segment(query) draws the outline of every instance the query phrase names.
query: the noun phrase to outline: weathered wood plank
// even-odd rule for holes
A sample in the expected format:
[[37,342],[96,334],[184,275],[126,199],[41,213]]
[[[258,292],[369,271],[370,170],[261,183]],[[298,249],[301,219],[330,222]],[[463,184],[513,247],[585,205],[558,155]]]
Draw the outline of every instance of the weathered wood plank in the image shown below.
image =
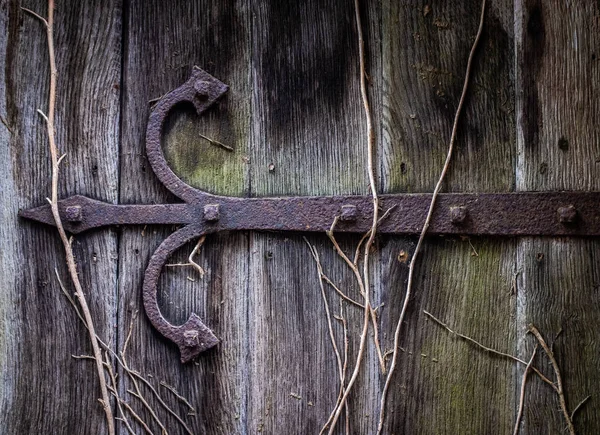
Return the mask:
[[[509,352],[515,347],[513,317],[515,298],[511,295],[515,244],[511,241],[451,238],[430,239],[426,243],[418,264],[412,296],[400,344],[404,350],[399,357],[397,373],[388,399],[386,433],[512,433],[514,406],[513,363],[490,356],[453,337],[423,314],[427,310],[474,339]],[[446,156],[453,120],[463,83],[467,59],[478,25],[481,2],[448,3],[435,1],[422,4],[384,2],[383,27],[384,122],[381,160],[383,192],[421,192],[433,190]],[[513,57],[512,1],[489,1],[484,30],[475,59],[469,95],[459,127],[455,152],[445,184],[444,191],[508,191],[513,190],[515,151],[513,112]],[[386,348],[392,348],[394,331],[405,293],[409,259],[414,249],[414,240],[391,237],[381,244],[380,300],[386,303],[380,314]]]
[[[325,3],[314,1],[296,3],[271,1],[264,3],[257,2],[254,10],[253,35],[254,131],[251,149],[251,191],[253,196],[367,193],[366,156],[366,127],[359,90],[358,49],[353,2],[337,1]],[[333,408],[339,387],[337,366],[329,336],[325,312],[314,262],[301,236],[250,234],[249,348],[253,350],[249,358],[250,388],[248,403],[248,430],[266,433],[318,433]],[[365,369],[350,400],[351,432],[371,433],[377,399],[377,378],[371,374],[378,369],[375,356],[369,353],[363,363]],[[333,251],[325,235],[309,237],[310,242],[316,244],[327,274],[355,298],[360,299],[352,273]],[[346,309],[351,347],[348,377],[352,371],[362,324],[362,311],[349,305]],[[379,34],[378,7],[363,14],[370,62],[376,63],[380,45],[372,37]],[[331,312],[339,313],[338,297],[327,287]],[[343,340],[338,320],[333,319],[339,347],[343,350]],[[358,240],[345,240],[344,246],[349,252]],[[372,81],[377,84],[378,71],[374,69]],[[342,418],[338,426],[341,434],[345,423]]]
[[[521,1],[515,11],[518,90],[517,97],[518,145],[517,190],[600,190],[600,129],[597,122],[600,94],[598,87],[600,75],[597,58],[599,4],[592,2],[577,3]],[[597,433],[600,426],[599,401],[594,400],[596,387],[600,381],[600,370],[597,363],[600,347],[596,332],[599,328],[598,297],[600,243],[596,240],[527,238],[520,241],[518,246],[519,270],[517,323],[519,336],[523,334],[529,322],[535,324],[549,342],[554,342],[554,350],[562,371],[568,405],[571,410],[589,394],[593,397],[574,417],[575,426],[579,434]],[[527,397],[522,434],[562,432],[566,426],[560,410],[558,399],[551,389],[534,379]],[[518,351],[521,356],[530,354],[533,340],[528,337],[519,341]],[[553,375],[545,357],[539,357],[538,361],[548,375]]]
[[[71,292],[62,248],[55,230],[18,220],[17,209],[43,204],[50,193],[50,161],[45,126],[36,109],[47,111],[49,74],[46,33],[39,21],[19,9],[21,5],[46,16],[46,1],[2,1],[0,7],[0,114],[6,123],[2,128],[0,195],[2,199],[0,210],[0,272],[4,283],[0,298],[0,411],[2,418],[0,434],[27,433],[104,433],[106,429],[103,411],[97,400],[100,395],[96,371],[87,361],[76,361],[70,355],[91,353],[86,330],[61,292],[54,272],[55,266]],[[121,49],[121,10],[119,1],[107,1],[100,4],[82,2],[58,3],[55,15],[55,45],[59,78],[56,108],[56,134],[59,147],[67,156],[61,169],[60,196],[78,193],[113,202],[117,200],[119,96]],[[96,325],[96,330],[108,343],[115,343],[114,324],[116,319],[117,241],[113,231],[78,236],[73,245],[83,284]]]
[[[164,143],[165,153],[175,172],[195,186],[218,194],[243,195],[248,193],[247,149],[250,124],[249,9],[244,1],[220,2],[195,1],[191,2],[131,1],[127,11],[126,44],[124,74],[125,88],[123,114],[121,184],[121,201],[125,203],[175,201],[158,182],[145,158],[144,138],[150,101],[183,84],[195,64],[231,86],[230,91],[210,115],[199,118],[184,107],[170,118]],[[246,311],[248,241],[245,233],[209,237],[196,260],[206,269],[206,276],[202,280],[193,269],[169,269],[164,273],[159,294],[163,314],[171,323],[182,324],[192,311],[198,314],[222,341],[215,351],[202,356],[196,364],[181,366],[177,349],[156,333],[143,314],[133,332],[129,359],[132,366],[153,376],[151,381],[157,386],[160,379],[173,386],[193,404],[197,414],[183,418],[194,433],[243,433],[245,425],[246,329]],[[173,228],[124,229],[120,245],[120,291],[119,336],[122,345],[133,310],[142,310],[140,295],[144,271],[150,255]],[[172,433],[178,433],[180,427],[145,390]],[[232,146],[236,152],[230,153],[202,139],[200,134]],[[186,262],[193,245],[180,249],[172,262]],[[172,405],[174,397],[162,388],[163,395]],[[175,404],[174,409],[186,415],[185,408]]]

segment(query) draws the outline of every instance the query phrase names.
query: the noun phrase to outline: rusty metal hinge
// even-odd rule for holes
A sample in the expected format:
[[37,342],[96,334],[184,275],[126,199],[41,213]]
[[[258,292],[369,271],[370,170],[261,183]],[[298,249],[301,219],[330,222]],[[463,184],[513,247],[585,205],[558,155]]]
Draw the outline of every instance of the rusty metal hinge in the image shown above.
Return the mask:
[[[79,196],[73,196],[58,203],[65,230],[75,234],[91,229],[111,225],[177,224],[185,225],[162,242],[151,258],[144,277],[143,296],[145,310],[152,324],[166,337],[179,347],[182,362],[187,362],[218,343],[218,339],[196,314],[192,314],[186,323],[180,326],[172,325],[161,315],[157,299],[158,278],[168,258],[184,244],[205,234],[229,230],[323,232],[329,229],[335,217],[340,216],[336,230],[341,232],[364,233],[370,229],[372,216],[372,200],[370,196],[287,197],[269,198],[234,198],[209,194],[187,185],[169,168],[161,147],[161,134],[166,118],[175,106],[183,102],[191,102],[200,115],[228,91],[228,86],[195,66],[190,80],[158,101],[150,116],[146,136],[147,157],[158,179],[185,203],[150,205],[114,205]],[[600,236],[600,192],[528,192],[524,193],[472,193],[440,194],[429,229],[430,234],[510,236]],[[386,234],[417,234],[421,231],[431,199],[431,194],[393,194],[381,196],[381,210],[391,210],[377,230]],[[50,225],[55,224],[48,205],[19,212],[20,216]]]

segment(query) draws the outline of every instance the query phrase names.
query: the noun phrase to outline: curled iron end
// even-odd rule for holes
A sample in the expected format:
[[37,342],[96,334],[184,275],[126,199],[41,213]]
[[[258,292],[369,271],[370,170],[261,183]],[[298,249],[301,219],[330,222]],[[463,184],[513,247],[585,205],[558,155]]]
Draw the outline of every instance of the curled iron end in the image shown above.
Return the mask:
[[219,339],[215,336],[211,329],[206,326],[196,314],[192,313],[187,321],[182,325],[177,326],[170,323],[161,313],[157,298],[158,284],[159,278],[167,259],[178,249],[186,243],[207,233],[202,225],[192,224],[186,226],[172,234],[161,243],[151,258],[145,273],[143,288],[143,300],[146,313],[153,326],[166,338],[178,346],[183,364],[190,361],[201,353],[213,347],[219,343]]
[[159,100],[150,115],[146,133],[146,151],[148,160],[159,180],[173,193],[178,197],[189,203],[197,201],[204,193],[186,184],[173,172],[165,158],[162,148],[161,140],[163,128],[168,116],[174,108],[183,103],[192,103],[198,115],[202,114],[220,99],[230,89],[227,85],[198,67],[194,67],[191,76],[184,84],[170,92]]
[[219,339],[214,334],[211,329],[204,324],[196,314],[192,313],[187,322],[181,326],[174,340],[180,350],[181,362],[185,363],[189,362],[195,358],[201,353],[215,346],[219,343]]

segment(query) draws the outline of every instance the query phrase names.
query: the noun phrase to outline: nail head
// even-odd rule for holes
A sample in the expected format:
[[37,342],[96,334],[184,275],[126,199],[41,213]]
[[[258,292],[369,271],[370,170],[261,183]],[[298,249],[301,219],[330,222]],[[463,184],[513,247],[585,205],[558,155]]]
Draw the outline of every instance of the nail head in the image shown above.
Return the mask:
[[570,223],[574,223],[576,221],[578,212],[574,205],[567,205],[569,206],[559,207],[557,211],[559,217],[559,221],[564,224]]
[[340,220],[348,222],[355,221],[357,220],[358,216],[358,210],[356,206],[354,205],[343,205],[341,208]]
[[467,218],[468,214],[468,210],[467,207],[463,206],[452,206],[454,207],[450,207],[450,212],[451,220],[453,224],[460,224],[464,223]]
[[72,222],[81,222],[82,220],[82,210],[81,206],[77,205],[72,205],[74,206],[67,206],[65,209],[65,217],[67,221]]
[[204,206],[204,219],[207,221],[211,222],[218,221],[220,218],[220,209],[219,204],[208,204]]

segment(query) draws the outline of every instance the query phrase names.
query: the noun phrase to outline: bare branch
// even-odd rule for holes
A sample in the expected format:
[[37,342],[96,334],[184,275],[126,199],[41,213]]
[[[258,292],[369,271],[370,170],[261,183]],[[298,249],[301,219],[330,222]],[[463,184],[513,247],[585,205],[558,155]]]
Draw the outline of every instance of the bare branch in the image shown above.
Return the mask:
[[201,279],[204,278],[205,272],[203,268],[197,263],[193,259],[204,242],[207,236],[201,236],[198,241],[188,258],[188,262],[184,263],[166,264],[166,267],[185,267],[190,266],[196,269],[199,274]]
[[23,7],[20,8],[25,12],[30,14],[34,17],[41,21],[47,29],[50,27],[50,26],[47,20],[38,14],[31,10],[27,8]]
[[574,417],[576,412],[593,396],[589,395],[583,399],[575,408],[571,413],[571,419],[572,421]]
[[564,393],[563,385],[559,367],[552,351],[537,328],[533,324],[529,325],[529,330],[536,338],[544,350],[550,360],[550,361],[555,373],[557,390],[561,407],[570,435],[575,435],[575,430],[572,421],[571,415],[568,410]]
[[536,354],[537,350],[537,346],[536,346],[528,363],[523,374],[520,393],[519,406],[518,412],[516,420],[513,434],[518,435],[521,420],[524,406],[524,400],[526,388],[526,382],[528,374]]
[[168,390],[179,400],[187,406],[191,412],[195,414],[196,413],[196,409],[192,406],[186,398],[180,394],[178,392],[175,388],[169,385],[165,382],[160,380],[159,384]]
[[446,159],[432,196],[427,215],[416,247],[409,265],[409,274],[402,309],[397,324],[394,336],[394,350],[388,374],[381,397],[379,421],[377,434],[381,434],[385,417],[385,409],[387,394],[396,367],[401,328],[403,324],[411,294],[413,284],[415,267],[420,251],[422,245],[431,220],[437,198],[442,186],[442,184],[450,164],[457,132],[458,124],[466,96],[468,87],[473,59],[483,28],[485,13],[486,0],[482,0],[481,12],[478,30],[469,55],[461,97],[456,111],[450,140]]
[[156,390],[140,373],[135,371],[131,371],[131,374],[138,378],[141,381],[150,389],[164,409],[173,416],[189,435],[194,435],[193,433],[187,425],[181,418],[178,414],[173,411],[164,401],[160,395]]
[[48,116],[38,110],[46,122],[49,146],[52,162],[50,207],[61,240],[64,248],[68,270],[75,289],[75,295],[81,308],[81,313],[85,321],[94,355],[101,393],[101,402],[106,415],[107,427],[109,435],[115,435],[114,422],[103,364],[101,352],[90,311],[79,278],[72,248],[61,221],[58,206],[58,186],[60,158],[55,138],[55,128],[54,123],[56,98],[57,74],[53,35],[54,27],[54,0],[48,0],[48,16],[47,20],[30,10],[23,9],[40,20],[46,25],[50,72],[50,86],[48,98]]
[[210,138],[202,134],[199,134],[199,136],[207,141],[212,145],[214,145],[222,148],[228,151],[233,152],[234,150],[235,149],[230,146],[226,145],[216,140]]
[[[527,366],[528,362],[510,354],[502,352],[486,346],[482,344],[470,337],[460,333],[452,329],[445,323],[430,313],[424,310],[423,312],[430,318],[443,327],[448,331],[453,334],[461,338],[474,344],[485,351],[500,356],[505,357],[524,365]],[[529,368],[536,373],[544,382],[550,385],[553,389],[557,391],[556,385],[536,368],[532,366]]]

